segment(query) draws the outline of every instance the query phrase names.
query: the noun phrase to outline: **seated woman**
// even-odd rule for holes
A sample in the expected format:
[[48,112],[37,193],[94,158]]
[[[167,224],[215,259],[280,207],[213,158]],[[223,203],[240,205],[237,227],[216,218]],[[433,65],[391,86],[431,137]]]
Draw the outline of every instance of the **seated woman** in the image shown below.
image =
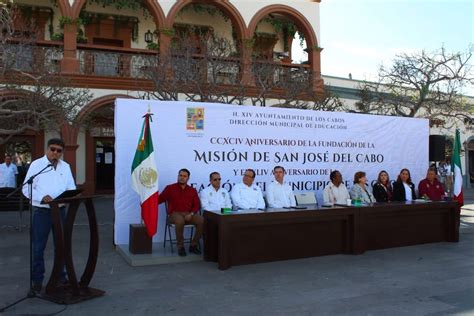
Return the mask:
[[373,194],[377,202],[387,202],[392,201],[393,195],[393,191],[392,186],[390,182],[388,173],[384,170],[382,170],[379,174],[377,180],[377,181],[373,186]]
[[421,181],[418,186],[419,197],[425,199],[429,199],[433,201],[438,201],[444,199],[445,191],[443,185],[437,178],[436,174],[436,170],[430,167],[427,172],[426,178]]
[[355,200],[359,199],[361,202],[366,203],[371,203],[375,202],[375,199],[371,192],[370,192],[368,187],[366,183],[367,181],[366,177],[366,173],[361,171],[359,171],[355,173],[354,178],[354,185],[351,190],[350,193],[351,199]]
[[408,169],[405,168],[400,171],[400,173],[398,176],[397,181],[393,183],[393,201],[411,201],[416,199],[415,191],[415,187],[411,179],[410,173]]

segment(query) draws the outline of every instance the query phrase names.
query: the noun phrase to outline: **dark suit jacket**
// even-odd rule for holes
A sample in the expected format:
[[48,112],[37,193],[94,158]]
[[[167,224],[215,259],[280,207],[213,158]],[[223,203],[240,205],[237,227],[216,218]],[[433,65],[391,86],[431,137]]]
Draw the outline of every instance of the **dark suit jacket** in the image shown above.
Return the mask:
[[[387,192],[382,184],[378,183],[375,183],[373,186],[373,194],[376,199],[377,202],[388,202],[389,200]],[[388,188],[391,189],[391,188],[392,187]]]
[[[393,183],[393,200],[396,201],[406,201],[405,188],[402,181],[397,181]],[[413,183],[409,183],[412,193],[412,200],[416,200],[415,187]]]

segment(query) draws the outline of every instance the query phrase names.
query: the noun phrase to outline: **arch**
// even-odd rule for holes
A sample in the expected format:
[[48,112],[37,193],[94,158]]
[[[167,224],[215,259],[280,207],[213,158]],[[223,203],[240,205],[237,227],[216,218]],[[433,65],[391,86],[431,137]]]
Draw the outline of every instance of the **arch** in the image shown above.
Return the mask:
[[[144,0],[145,3],[153,18],[157,27],[158,28],[163,27],[165,22],[165,16],[163,11],[161,7],[158,3],[158,1],[152,0]],[[71,10],[71,17],[73,18],[77,18],[83,6],[86,4],[87,0],[76,0]]]
[[108,95],[100,97],[92,101],[82,108],[79,112],[76,117],[76,122],[80,124],[81,123],[86,119],[88,115],[92,113],[96,110],[102,107],[115,101],[116,98],[135,98],[128,95],[120,94],[115,94],[111,95]]
[[284,5],[270,5],[263,8],[256,13],[251,20],[247,31],[250,37],[254,34],[258,24],[264,17],[271,13],[278,13],[283,15],[292,19],[300,31],[304,33],[308,48],[309,47],[314,47],[318,46],[318,41],[315,33],[310,23],[305,16],[295,9],[291,7]]
[[[86,131],[85,136],[85,181],[83,187],[86,193],[91,194],[96,192],[96,179],[95,158],[96,153],[95,148],[94,138],[89,131]],[[104,106],[108,105],[114,102],[116,98],[126,98],[133,99],[134,97],[128,95],[120,94],[112,94],[97,98],[92,101],[81,109],[81,110],[76,117],[76,121],[78,125],[82,124],[87,117],[95,111],[99,109]]]
[[57,2],[61,15],[64,16],[71,16],[71,7],[68,0],[60,0]]
[[218,8],[224,12],[229,18],[236,32],[239,39],[246,38],[248,34],[246,32],[246,25],[240,13],[228,0],[216,1],[211,3],[205,0],[182,0],[175,3],[169,12],[166,19],[166,27],[171,29],[174,23],[176,15],[186,6],[190,4],[199,3],[203,4],[212,5]]

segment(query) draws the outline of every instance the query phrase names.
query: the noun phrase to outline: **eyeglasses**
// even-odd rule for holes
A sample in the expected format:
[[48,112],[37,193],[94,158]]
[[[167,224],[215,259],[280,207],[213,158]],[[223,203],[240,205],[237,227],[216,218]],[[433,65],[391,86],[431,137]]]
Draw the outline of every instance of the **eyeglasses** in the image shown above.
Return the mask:
[[245,177],[253,178],[253,176],[248,174],[244,174],[244,178]]
[[53,152],[62,153],[62,149],[61,148],[51,147],[48,149]]
[[214,178],[216,179],[212,179],[212,181],[221,181],[221,178]]

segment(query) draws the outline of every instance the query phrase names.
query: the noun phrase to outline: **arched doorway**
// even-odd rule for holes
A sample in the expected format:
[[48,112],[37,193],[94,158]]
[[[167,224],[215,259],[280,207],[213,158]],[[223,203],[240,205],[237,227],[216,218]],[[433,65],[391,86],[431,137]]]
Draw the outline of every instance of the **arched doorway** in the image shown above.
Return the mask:
[[96,110],[89,115],[90,124],[86,138],[86,148],[90,148],[93,150],[86,151],[86,155],[93,156],[93,168],[88,168],[86,170],[93,169],[94,173],[95,193],[109,194],[114,192],[115,160],[115,150],[114,145],[115,141],[114,132],[114,126],[113,118],[114,116],[113,103],[109,103]]
[[[246,37],[246,27],[245,22],[240,13],[229,1],[184,0],[176,2],[168,13],[166,23],[168,28],[174,31],[169,38],[171,51],[161,51],[162,54],[169,54],[173,57],[178,50],[181,55],[193,55],[192,65],[196,65],[194,69],[175,67],[174,76],[180,77],[178,69],[184,74],[191,72],[201,74],[197,81],[212,85],[231,84],[237,84],[241,79],[243,72],[241,65],[244,61],[242,40]],[[182,61],[174,58],[173,64],[182,65]]]
[[[276,57],[282,60],[282,64],[288,64],[291,68],[291,48],[293,39],[296,34],[301,35],[302,47],[307,54],[307,61],[303,61],[301,67],[307,68],[308,71],[302,72],[309,77],[302,80],[309,83],[311,88],[314,92],[323,93],[323,81],[321,77],[321,66],[320,57],[322,49],[319,45],[316,33],[311,24],[302,13],[290,6],[279,4],[273,4],[265,7],[258,11],[252,18],[248,27],[248,34],[253,37],[253,54],[271,60]],[[290,69],[287,76],[291,76],[295,73]],[[258,74],[263,72],[258,69],[254,73]]]
[[114,114],[114,104],[116,98],[131,98],[126,95],[109,95],[94,100],[85,107],[78,115],[77,120],[83,128],[85,135],[85,182],[83,186],[84,190],[90,194],[114,194],[115,160]]

